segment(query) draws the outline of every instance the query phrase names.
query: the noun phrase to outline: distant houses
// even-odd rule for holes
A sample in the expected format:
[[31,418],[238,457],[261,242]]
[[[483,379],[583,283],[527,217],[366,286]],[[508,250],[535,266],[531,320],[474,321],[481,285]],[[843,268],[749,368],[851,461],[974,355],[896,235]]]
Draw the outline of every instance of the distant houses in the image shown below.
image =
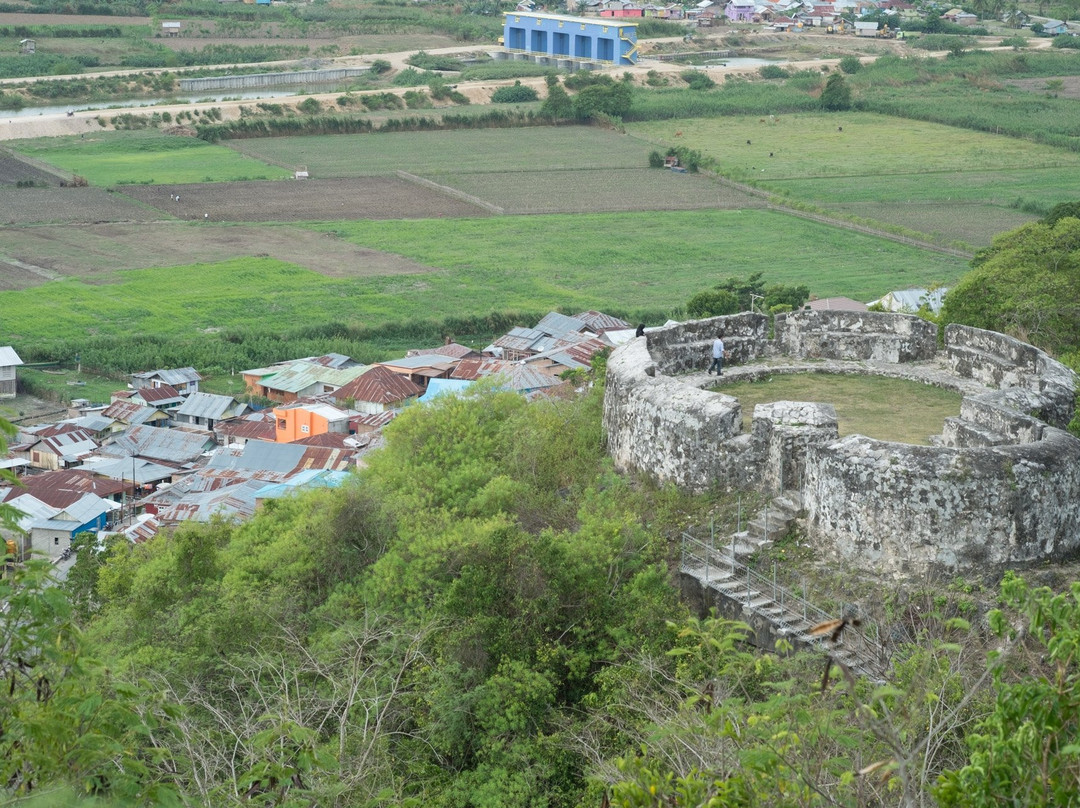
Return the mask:
[[16,368],[24,364],[14,349],[9,346],[1,346],[0,351],[0,399],[7,398],[15,398],[17,390],[17,381]]
[[[184,520],[205,521],[215,516],[248,519],[263,502],[306,488],[341,485],[379,440],[379,434],[405,407],[424,406],[442,396],[465,392],[480,379],[491,379],[495,387],[533,398],[566,389],[565,373],[587,367],[594,355],[623,341],[634,331],[627,322],[595,310],[570,316],[552,311],[533,326],[514,328],[481,351],[449,340],[442,345],[412,349],[406,355],[365,366],[340,353],[289,360],[241,372],[250,400],[198,390],[203,378],[194,368],[160,369],[132,374],[130,388],[113,394],[108,404],[74,403],[65,420],[20,429],[0,467],[21,470],[27,487],[19,489],[0,483],[0,498],[22,497],[24,514],[22,548],[59,558],[79,534],[107,531],[136,542]],[[10,350],[0,355],[16,364],[19,358]]]

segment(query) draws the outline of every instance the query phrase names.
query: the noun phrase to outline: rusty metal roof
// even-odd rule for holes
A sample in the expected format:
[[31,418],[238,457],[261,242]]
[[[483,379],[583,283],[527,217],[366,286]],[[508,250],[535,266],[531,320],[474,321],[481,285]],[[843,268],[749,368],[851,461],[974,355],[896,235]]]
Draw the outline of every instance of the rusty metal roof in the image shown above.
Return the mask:
[[107,498],[119,495],[125,488],[120,482],[96,476],[87,471],[78,469],[68,469],[43,473],[39,475],[28,475],[21,478],[22,485],[8,489],[4,496],[5,502],[20,495],[29,494],[52,507],[63,508],[75,502],[88,493]]
[[591,310],[574,315],[574,319],[584,322],[589,329],[595,333],[599,334],[607,330],[621,330],[634,327],[631,324],[619,318],[597,311]]
[[148,406],[158,405],[175,401],[179,402],[185,399],[175,388],[167,384],[157,387],[143,388],[134,392],[132,397],[141,399]]
[[355,402],[365,402],[386,405],[393,405],[419,395],[424,391],[407,377],[380,365],[372,367],[361,376],[342,387],[333,394],[333,398],[338,401],[351,400]]
[[463,345],[456,343],[448,343],[434,348],[416,349],[411,349],[407,351],[406,356],[411,357],[415,356],[435,354],[457,359],[468,358],[473,358],[480,355],[478,351]]

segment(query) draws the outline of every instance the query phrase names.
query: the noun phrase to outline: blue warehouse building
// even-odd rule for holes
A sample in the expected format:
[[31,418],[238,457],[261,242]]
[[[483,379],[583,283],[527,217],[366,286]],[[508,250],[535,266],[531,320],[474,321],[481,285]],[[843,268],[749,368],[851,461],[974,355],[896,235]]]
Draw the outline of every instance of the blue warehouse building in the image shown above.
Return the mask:
[[607,65],[628,66],[637,64],[637,25],[614,18],[596,19],[530,12],[506,12],[503,41],[508,58],[526,59],[571,70],[585,69]]

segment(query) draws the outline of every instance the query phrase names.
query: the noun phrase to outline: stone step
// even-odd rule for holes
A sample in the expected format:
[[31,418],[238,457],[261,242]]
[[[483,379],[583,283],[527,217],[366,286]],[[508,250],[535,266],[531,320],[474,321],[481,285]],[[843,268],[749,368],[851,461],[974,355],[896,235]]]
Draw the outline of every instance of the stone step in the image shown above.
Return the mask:
[[759,540],[763,539],[774,542],[786,535],[793,520],[781,518],[770,512],[767,517],[764,513],[756,517],[747,524],[747,532],[751,538]]
[[971,421],[954,416],[945,417],[942,435],[943,442],[947,447],[962,448],[987,448],[996,446],[1005,445],[1011,442],[1005,435]]

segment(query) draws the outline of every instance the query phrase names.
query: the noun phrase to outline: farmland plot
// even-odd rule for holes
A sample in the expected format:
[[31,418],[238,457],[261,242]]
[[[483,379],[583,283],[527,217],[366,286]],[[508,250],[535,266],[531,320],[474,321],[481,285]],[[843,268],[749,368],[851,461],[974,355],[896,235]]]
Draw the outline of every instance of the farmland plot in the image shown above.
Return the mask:
[[89,134],[84,137],[72,136],[15,141],[8,144],[14,151],[39,159],[86,178],[91,185],[106,187],[124,184],[223,182],[254,179],[279,179],[291,176],[291,171],[244,156],[233,150],[188,136],[170,135],[157,130],[140,130]]
[[[210,227],[175,221],[0,229],[0,288],[16,289],[40,285],[59,277],[75,277],[87,283],[120,283],[123,270],[192,265],[260,255],[297,265],[327,277],[349,278],[427,273],[433,269],[396,255],[355,245],[324,232],[290,226],[215,225]],[[19,263],[3,265],[3,256]]]
[[[111,221],[148,221],[162,218],[161,213],[138,203],[120,194],[115,194],[99,188],[81,187],[22,188],[0,187],[0,225],[26,225],[72,223],[89,223]],[[0,251],[6,248],[0,245]]]
[[305,166],[313,177],[353,177],[386,175],[400,169],[419,175],[457,173],[556,170],[596,168],[640,168],[648,165],[648,155],[652,147],[638,139],[595,127],[578,126],[550,127],[534,127],[268,138],[232,141],[228,147],[258,160],[278,165]]
[[723,185],[703,175],[677,173],[658,169],[635,168],[631,169],[588,169],[571,171],[509,172],[496,174],[466,173],[427,177],[433,181],[475,196],[499,207],[509,214],[574,213],[657,210],[739,209],[764,207],[764,200]]
[[681,142],[714,158],[723,174],[750,181],[762,188],[843,213],[895,225],[951,241],[979,245],[988,244],[993,235],[1035,218],[1012,207],[1018,200],[1046,208],[1073,196],[1080,179],[1080,154],[1032,142],[929,123],[863,113],[842,113],[829,115],[794,115],[772,118],[744,117],[653,122],[630,125],[632,133],[659,142]]
[[364,178],[261,182],[210,183],[191,185],[131,186],[123,190],[132,198],[160,209],[179,219],[234,222],[313,221],[347,219],[395,219],[487,216],[489,212],[478,205],[393,177],[368,177]]

